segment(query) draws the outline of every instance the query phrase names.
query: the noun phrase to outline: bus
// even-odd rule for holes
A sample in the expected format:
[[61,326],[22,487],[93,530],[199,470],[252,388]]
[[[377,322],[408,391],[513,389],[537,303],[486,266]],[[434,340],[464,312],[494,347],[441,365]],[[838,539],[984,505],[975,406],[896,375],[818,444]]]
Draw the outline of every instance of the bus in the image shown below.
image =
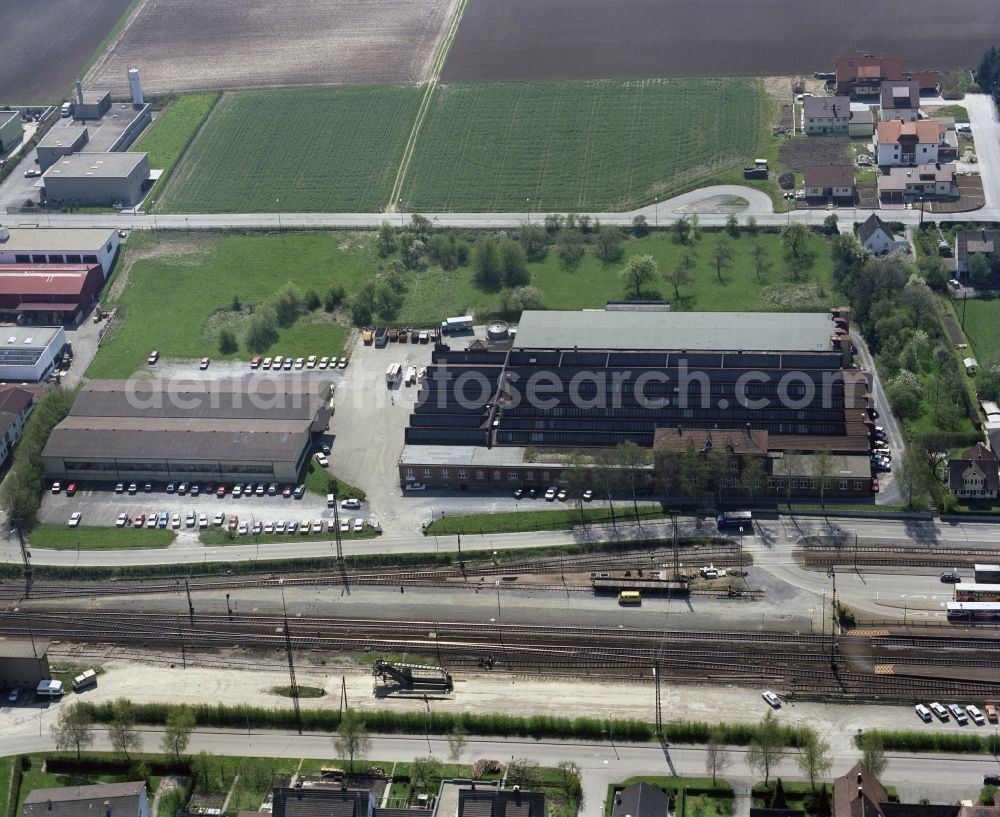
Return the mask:
[[641,595],[639,591],[631,590],[624,590],[619,592],[618,597],[618,603],[621,605],[641,605]]
[[733,511],[719,514],[717,517],[717,526],[719,530],[733,529],[743,531],[749,531],[753,529],[752,514],[750,511]]

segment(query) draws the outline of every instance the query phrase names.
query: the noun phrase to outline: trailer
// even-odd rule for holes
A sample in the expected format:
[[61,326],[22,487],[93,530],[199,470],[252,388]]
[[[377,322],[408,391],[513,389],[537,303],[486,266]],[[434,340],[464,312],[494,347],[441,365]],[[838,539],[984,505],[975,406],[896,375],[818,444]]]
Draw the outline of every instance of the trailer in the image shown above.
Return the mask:
[[57,698],[62,696],[65,692],[62,681],[50,679],[44,679],[39,681],[36,687],[36,696],[44,698]]
[[455,334],[473,331],[473,320],[472,316],[465,316],[449,318],[441,322],[441,330],[442,334]]
[[362,339],[364,345],[372,345],[374,337],[374,330],[369,327],[365,327],[362,332]]
[[377,348],[383,348],[386,346],[388,338],[388,332],[387,327],[382,326],[375,329],[374,338],[374,346]]
[[88,669],[81,674],[75,677],[73,681],[73,687],[74,691],[79,691],[97,683],[97,677],[95,669]]
[[454,690],[452,676],[441,667],[425,665],[398,663],[380,659],[373,664],[373,676],[381,679],[384,685],[393,687],[395,691],[410,692],[412,691],[450,693]]

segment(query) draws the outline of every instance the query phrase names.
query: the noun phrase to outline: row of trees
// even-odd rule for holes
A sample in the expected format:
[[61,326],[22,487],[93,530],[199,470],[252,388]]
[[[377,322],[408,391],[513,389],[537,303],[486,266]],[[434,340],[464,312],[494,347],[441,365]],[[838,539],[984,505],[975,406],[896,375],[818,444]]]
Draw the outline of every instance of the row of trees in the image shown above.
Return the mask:
[[983,54],[977,67],[976,78],[981,90],[985,93],[991,94],[996,104],[1000,107],[1000,46],[993,46]]
[[34,523],[40,506],[44,483],[44,469],[41,454],[53,428],[69,413],[73,399],[72,393],[62,388],[57,388],[49,391],[36,403],[26,425],[21,439],[14,451],[11,469],[3,483],[0,499],[13,527],[22,529]]

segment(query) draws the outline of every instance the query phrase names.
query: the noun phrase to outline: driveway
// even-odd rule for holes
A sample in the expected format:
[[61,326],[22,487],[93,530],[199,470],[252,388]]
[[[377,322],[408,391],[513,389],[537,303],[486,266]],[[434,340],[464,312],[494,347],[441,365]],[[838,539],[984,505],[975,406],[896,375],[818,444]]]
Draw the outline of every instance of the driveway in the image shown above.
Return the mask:
[[995,106],[991,97],[985,94],[967,94],[962,104],[967,108],[975,142],[980,174],[982,179],[986,200],[986,208],[1000,208],[1000,123]]

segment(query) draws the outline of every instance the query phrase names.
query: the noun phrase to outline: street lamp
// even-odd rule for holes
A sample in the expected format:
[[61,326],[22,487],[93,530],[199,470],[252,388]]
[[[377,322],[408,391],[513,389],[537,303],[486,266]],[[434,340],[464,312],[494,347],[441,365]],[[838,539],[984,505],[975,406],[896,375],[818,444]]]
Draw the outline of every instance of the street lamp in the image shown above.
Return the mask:
[[531,223],[530,218],[531,213],[530,206],[531,201],[530,197],[526,197],[527,211],[527,219],[529,227]]
[[276,203],[276,207],[279,229],[279,234],[283,235],[281,219],[279,198],[276,197],[275,201]]

